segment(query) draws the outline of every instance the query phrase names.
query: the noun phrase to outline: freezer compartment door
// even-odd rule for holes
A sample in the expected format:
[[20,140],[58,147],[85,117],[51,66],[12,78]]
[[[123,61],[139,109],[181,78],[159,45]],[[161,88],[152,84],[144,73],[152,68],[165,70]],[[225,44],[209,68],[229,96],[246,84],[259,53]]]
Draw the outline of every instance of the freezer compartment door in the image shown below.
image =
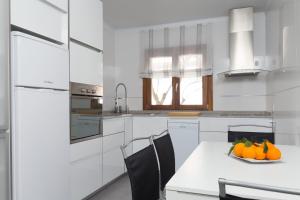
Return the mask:
[[13,179],[15,200],[65,200],[70,199],[70,183],[69,148],[70,148],[69,141],[69,96],[67,91],[60,91],[24,88],[14,88],[13,105]]
[[67,48],[61,46],[23,33],[17,32],[12,32],[12,60],[13,82],[15,86],[24,86],[46,88],[65,89],[69,89],[69,53]]

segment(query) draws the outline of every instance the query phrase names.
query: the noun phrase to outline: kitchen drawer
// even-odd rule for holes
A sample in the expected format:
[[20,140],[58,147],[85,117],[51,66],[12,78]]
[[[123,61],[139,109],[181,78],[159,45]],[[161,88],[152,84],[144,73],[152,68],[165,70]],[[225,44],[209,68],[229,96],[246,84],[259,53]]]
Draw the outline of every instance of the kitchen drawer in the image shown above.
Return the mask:
[[84,43],[96,48],[103,51],[103,9],[101,0],[70,0],[70,37]]
[[124,144],[124,132],[122,132],[120,133],[107,136],[104,136],[103,139],[103,153],[105,153],[111,151],[115,149],[117,149],[121,151],[120,148],[120,146]]
[[93,156],[97,154],[101,154],[102,152],[102,138],[96,138],[96,139],[85,141],[73,144],[71,144],[71,162],[72,162],[83,159]]
[[228,141],[227,136],[228,136],[226,132],[200,132],[200,142],[206,141],[209,142],[226,142]]
[[70,78],[71,82],[75,82],[80,83],[96,85],[103,85],[103,54],[94,50],[85,47],[73,42],[70,42]]
[[213,131],[220,132],[227,132],[228,128],[228,123],[229,125],[228,118],[201,118],[200,123],[200,132],[205,131],[210,131],[215,132]]
[[123,118],[114,118],[112,119],[107,119],[103,120],[103,135],[105,136],[117,133],[123,132],[125,131],[125,127],[124,120]]
[[[271,126],[272,124],[272,120],[268,118],[201,118],[200,123],[200,131],[203,132],[227,132],[228,130],[228,126],[231,125],[246,125],[244,124],[251,125],[256,125]],[[264,128],[252,126],[249,126],[245,127],[241,127],[233,128],[230,130],[237,131],[255,131],[253,132],[259,131],[266,132],[270,132],[273,130],[270,128]]]
[[49,38],[64,44],[68,44],[68,0],[11,0],[11,24],[33,32]]

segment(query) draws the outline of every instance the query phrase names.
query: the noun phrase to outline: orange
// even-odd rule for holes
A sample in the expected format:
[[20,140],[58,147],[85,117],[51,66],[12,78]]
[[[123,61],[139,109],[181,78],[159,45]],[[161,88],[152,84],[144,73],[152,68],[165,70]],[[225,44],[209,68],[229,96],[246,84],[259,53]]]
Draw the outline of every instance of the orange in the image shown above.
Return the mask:
[[275,147],[271,148],[269,148],[267,153],[266,155],[267,159],[272,160],[279,160],[281,157],[281,153],[279,149]]
[[255,147],[256,156],[255,159],[260,160],[264,160],[266,157],[266,153],[264,152],[264,148],[262,147]]
[[235,145],[233,151],[234,155],[238,157],[242,157],[243,149],[245,148],[245,144],[243,143],[239,143]]
[[242,156],[243,158],[247,158],[254,159],[256,158],[256,154],[255,147],[253,145],[249,146],[246,145],[244,149],[243,148]]
[[267,144],[268,149],[272,149],[275,148],[275,145],[268,141],[266,141],[266,146]]

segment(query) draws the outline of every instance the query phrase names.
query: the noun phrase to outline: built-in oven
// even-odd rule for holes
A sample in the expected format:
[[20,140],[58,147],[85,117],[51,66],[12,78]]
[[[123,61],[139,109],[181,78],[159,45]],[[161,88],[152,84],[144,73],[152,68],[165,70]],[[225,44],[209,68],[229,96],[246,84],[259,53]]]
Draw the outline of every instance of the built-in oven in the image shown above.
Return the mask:
[[71,129],[70,133],[71,143],[75,143],[99,137],[102,135],[102,117],[103,95],[103,87],[96,85],[92,85],[77,83],[71,83],[71,123],[70,125]]

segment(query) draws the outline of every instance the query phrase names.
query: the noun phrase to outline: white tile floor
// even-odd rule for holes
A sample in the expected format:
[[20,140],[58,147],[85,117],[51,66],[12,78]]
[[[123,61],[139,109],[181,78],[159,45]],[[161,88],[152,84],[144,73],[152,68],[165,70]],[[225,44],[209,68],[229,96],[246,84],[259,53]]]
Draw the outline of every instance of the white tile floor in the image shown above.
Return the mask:
[[130,183],[129,180],[128,176],[124,176],[117,181],[111,185],[107,187],[103,190],[101,191],[89,200],[132,200]]

